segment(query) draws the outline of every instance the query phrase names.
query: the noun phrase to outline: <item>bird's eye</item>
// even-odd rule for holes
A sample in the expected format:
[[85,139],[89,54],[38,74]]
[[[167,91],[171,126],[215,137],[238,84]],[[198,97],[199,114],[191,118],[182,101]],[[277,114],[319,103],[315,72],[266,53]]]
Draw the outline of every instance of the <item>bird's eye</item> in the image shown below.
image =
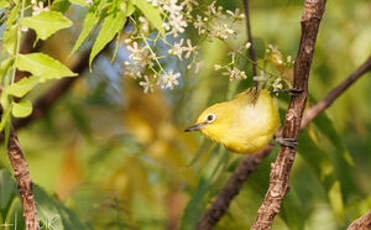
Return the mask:
[[208,114],[206,118],[207,122],[211,123],[212,122],[215,120],[216,116],[215,114]]

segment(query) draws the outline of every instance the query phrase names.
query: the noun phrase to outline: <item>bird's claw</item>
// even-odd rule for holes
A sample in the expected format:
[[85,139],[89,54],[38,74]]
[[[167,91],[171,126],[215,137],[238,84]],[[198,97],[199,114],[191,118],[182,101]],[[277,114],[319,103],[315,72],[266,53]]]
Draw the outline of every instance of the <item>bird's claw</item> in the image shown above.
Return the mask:
[[282,146],[290,147],[291,148],[295,148],[297,145],[297,141],[293,138],[277,138],[276,137],[275,142]]
[[287,93],[291,95],[296,95],[303,92],[304,91],[303,89],[293,88],[286,88],[288,89],[284,89],[276,91],[278,93]]

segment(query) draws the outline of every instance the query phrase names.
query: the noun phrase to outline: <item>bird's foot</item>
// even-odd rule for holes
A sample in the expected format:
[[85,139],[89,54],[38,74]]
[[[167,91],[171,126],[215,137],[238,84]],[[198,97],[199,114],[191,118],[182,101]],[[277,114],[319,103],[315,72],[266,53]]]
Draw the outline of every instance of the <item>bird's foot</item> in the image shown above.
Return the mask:
[[293,138],[277,138],[276,137],[275,142],[282,146],[290,147],[291,148],[295,148],[297,145],[297,141]]
[[275,93],[287,93],[291,95],[296,95],[303,92],[303,90],[302,89],[294,88],[286,88],[288,89],[284,89],[275,91]]

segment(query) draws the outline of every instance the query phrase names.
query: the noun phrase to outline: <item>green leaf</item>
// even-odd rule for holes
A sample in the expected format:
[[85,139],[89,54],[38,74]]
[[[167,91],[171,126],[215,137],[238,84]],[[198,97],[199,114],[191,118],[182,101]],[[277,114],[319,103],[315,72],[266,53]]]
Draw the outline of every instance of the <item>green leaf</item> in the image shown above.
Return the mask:
[[285,222],[288,226],[290,230],[303,229],[304,229],[305,221],[307,217],[305,208],[304,209],[303,204],[299,198],[299,195],[295,188],[296,187],[291,187],[289,192],[284,199],[282,204],[282,208],[279,214],[280,216]]
[[328,193],[328,195],[331,205],[332,206],[337,217],[341,222],[344,220],[344,206],[342,196],[341,188],[340,183],[339,181],[335,181],[331,187]]
[[2,229],[7,230],[26,230],[24,218],[19,218],[24,216],[23,215],[22,204],[19,198],[14,198],[11,203],[7,211],[8,211],[6,215],[5,222],[7,225]]
[[330,204],[334,212],[338,219],[342,221],[343,207],[343,193],[341,190],[341,184],[346,182],[347,178],[339,175],[339,171],[336,160],[329,157],[327,153],[320,149],[312,139],[308,133],[308,130],[304,130],[300,135],[299,140],[298,151],[303,157],[308,164],[313,168],[314,172],[317,176],[321,184],[327,193]]
[[207,204],[209,200],[214,183],[218,180],[224,170],[226,165],[227,165],[229,154],[222,146],[218,145],[214,150],[219,150],[217,155],[213,150],[209,156],[208,161],[202,171],[198,185],[195,192],[193,193],[192,197],[185,210],[182,219],[181,223],[180,230],[189,230],[194,228],[198,220],[202,213],[206,208]]
[[116,34],[120,32],[125,24],[126,20],[126,15],[120,10],[121,11],[116,11],[107,16],[104,22],[95,42],[92,49],[89,59],[89,65],[91,66],[92,62],[97,54],[113,39]]
[[71,3],[79,5],[85,7],[90,7],[90,5],[86,2],[88,1],[82,0],[69,0]]
[[210,190],[211,185],[209,181],[203,176],[201,176],[196,192],[193,195],[184,212],[181,224],[180,230],[184,230],[193,229],[202,212],[205,210],[207,203],[206,195]]
[[84,23],[82,31],[79,36],[70,54],[71,56],[74,52],[75,53],[85,40],[87,38],[91,31],[98,22],[99,20],[99,15],[91,9],[92,10],[89,10],[84,20]]
[[23,18],[21,22],[22,25],[31,28],[35,30],[37,35],[37,39],[42,38],[40,39],[45,40],[55,33],[59,30],[70,27],[73,23],[62,14],[62,13],[54,11],[44,11],[39,14],[35,16],[27,17]]
[[17,19],[18,13],[17,15],[18,10],[17,9],[13,9],[5,22],[6,26],[3,37],[3,46],[2,53],[4,56],[6,51],[7,52],[11,55],[15,55],[16,42],[17,38],[17,25],[15,25]]
[[17,26],[15,25],[13,25],[11,26],[5,30],[4,35],[4,43],[3,45],[4,49],[3,54],[5,50],[10,54],[13,55],[15,54],[16,45],[17,33]]
[[8,71],[9,68],[12,64],[13,66],[14,58],[8,58],[6,59],[1,61],[0,64],[0,79],[4,79],[5,76]]
[[5,0],[0,0],[0,9],[3,9],[9,6],[9,1]]
[[28,93],[33,87],[39,83],[40,79],[40,77],[36,76],[32,76],[28,78],[23,78],[19,81],[11,85],[10,86],[8,89],[8,94],[10,94],[17,97],[22,97]]
[[79,75],[74,73],[68,68],[64,65],[58,61],[47,55],[40,53],[33,53],[31,54],[27,54],[25,55],[19,54],[17,59],[16,66],[19,70],[24,71],[30,72],[32,75],[40,77],[40,82],[45,81],[51,79],[59,79],[65,77],[71,77]]
[[41,229],[48,229],[81,230],[88,229],[88,227],[81,223],[76,215],[70,210],[63,206],[63,205],[52,198],[42,189],[38,186],[36,184],[33,188],[34,192],[36,205],[38,213],[38,217],[40,218],[41,224]]
[[129,1],[127,6],[127,10],[126,15],[127,17],[132,15],[135,11],[136,8],[135,7],[131,1]]
[[27,100],[23,100],[18,103],[14,102],[13,101],[12,113],[14,117],[19,117],[17,118],[26,117],[32,113],[32,105],[31,101]]
[[8,207],[9,206],[12,199],[16,194],[16,184],[12,176],[7,170],[3,169],[1,170],[0,171],[0,209],[4,209]]
[[161,14],[159,9],[154,7],[153,5],[146,0],[131,0],[130,2],[134,4],[137,8],[139,8],[147,19],[155,26],[158,31],[162,34],[164,33],[163,22],[162,17],[161,19]]
[[71,4],[68,0],[54,0],[51,7],[49,8],[53,11],[57,11],[63,13],[65,13],[67,11]]
[[351,166],[355,166],[352,158],[349,154],[349,152],[344,145],[333,124],[332,120],[327,116],[326,112],[323,112],[318,115],[313,121],[313,122],[316,126],[332,143],[336,149],[338,154],[339,154],[339,157]]

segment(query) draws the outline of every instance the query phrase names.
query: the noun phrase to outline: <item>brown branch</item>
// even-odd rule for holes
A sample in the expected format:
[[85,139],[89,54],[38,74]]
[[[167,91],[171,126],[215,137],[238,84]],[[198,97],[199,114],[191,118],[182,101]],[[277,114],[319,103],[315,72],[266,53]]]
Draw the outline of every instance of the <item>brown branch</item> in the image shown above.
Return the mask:
[[[297,141],[300,129],[302,116],[306,103],[308,91],[308,79],[314,51],[319,25],[325,9],[326,0],[305,0],[304,5],[304,11],[301,19],[302,33],[298,54],[295,61],[294,70],[294,88],[304,91],[291,97],[289,108],[287,112],[283,130],[283,138]],[[252,229],[270,229],[274,218],[278,213],[280,209],[282,201],[289,189],[289,174],[295,158],[296,151],[295,147],[282,146],[276,160],[272,165],[270,176],[270,184],[262,205],[258,211],[258,215]]]
[[249,4],[249,0],[243,0],[245,10],[246,24],[247,33],[248,41],[251,44],[249,49],[250,55],[251,60],[253,61],[252,66],[252,70],[253,76],[257,76],[256,52],[255,49],[253,41],[252,33],[251,32],[250,17]]
[[[243,184],[251,173],[257,170],[258,166],[265,157],[269,155],[272,149],[271,145],[267,145],[257,153],[245,157],[229,179],[226,184],[220,192],[215,200],[204,213],[198,222],[195,229],[199,230],[202,229],[209,230],[220,220],[227,210],[234,197],[238,195]],[[371,63],[370,58],[358,68],[358,69],[351,74],[340,84],[329,93],[320,101],[309,109],[304,115],[301,124],[301,129],[303,129],[317,116],[326,109],[350,86],[359,78],[371,70]],[[276,132],[276,136],[280,136],[281,131],[280,129]],[[321,110],[317,109],[321,104]],[[345,84],[348,87],[344,87]]]
[[225,213],[234,197],[238,195],[241,188],[243,184],[247,179],[250,174],[256,171],[258,166],[266,156],[270,154],[271,150],[273,149],[273,145],[268,144],[263,149],[256,153],[246,156],[241,162],[218,195],[215,201],[211,205],[204,213],[200,219],[197,223],[195,230],[208,230],[212,229]]
[[371,210],[369,210],[365,215],[357,219],[352,223],[351,223],[347,229],[348,230],[371,230]]
[[304,116],[301,123],[302,127],[304,127],[314,119],[318,114],[322,112],[332,104],[335,100],[337,98],[349,87],[364,74],[369,71],[371,71],[371,56],[369,56],[369,58],[355,71],[343,82],[333,90],[323,99],[310,109]]
[[26,227],[27,230],[40,230],[37,212],[32,191],[32,182],[29,170],[28,165],[21,149],[21,147],[17,137],[16,131],[12,128],[9,138],[8,149],[8,155],[12,166],[14,170],[14,175],[17,181],[18,189],[23,209]]
[[[39,223],[37,216],[37,212],[32,191],[32,182],[27,163],[22,152],[16,133],[16,129],[24,127],[34,121],[43,117],[59,98],[65,94],[77,78],[78,77],[66,78],[61,80],[48,89],[36,102],[32,114],[27,118],[15,120],[13,124],[12,130],[9,138],[8,153],[14,173],[18,185],[18,189],[22,203],[24,216],[27,230],[40,230]],[[79,77],[88,67],[88,59],[91,52],[88,51],[81,55],[76,65],[72,69],[72,71],[78,73]],[[110,42],[98,55],[104,53],[112,42]],[[18,75],[22,77],[26,75]]]

